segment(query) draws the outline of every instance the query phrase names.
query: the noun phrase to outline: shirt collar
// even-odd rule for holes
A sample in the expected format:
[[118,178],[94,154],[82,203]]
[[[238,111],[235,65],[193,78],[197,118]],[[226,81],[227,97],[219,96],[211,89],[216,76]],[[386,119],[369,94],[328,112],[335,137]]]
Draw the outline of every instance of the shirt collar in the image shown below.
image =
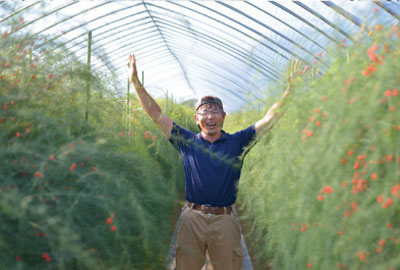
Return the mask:
[[[227,136],[226,137],[226,132],[223,130],[221,130],[221,134],[220,138],[219,138],[213,143],[217,143],[215,142],[226,140]],[[199,132],[196,136],[197,138],[208,142],[208,141],[204,139],[201,135],[201,132]]]

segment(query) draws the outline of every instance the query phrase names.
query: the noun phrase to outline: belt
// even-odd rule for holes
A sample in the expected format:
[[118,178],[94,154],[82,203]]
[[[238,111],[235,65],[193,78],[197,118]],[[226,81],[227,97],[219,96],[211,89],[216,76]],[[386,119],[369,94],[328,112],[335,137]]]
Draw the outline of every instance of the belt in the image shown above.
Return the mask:
[[223,207],[213,207],[209,205],[204,204],[202,205],[195,204],[191,202],[188,202],[187,207],[191,208],[197,211],[200,211],[206,214],[221,215],[225,214],[225,213],[229,215],[232,211],[232,207],[231,206]]

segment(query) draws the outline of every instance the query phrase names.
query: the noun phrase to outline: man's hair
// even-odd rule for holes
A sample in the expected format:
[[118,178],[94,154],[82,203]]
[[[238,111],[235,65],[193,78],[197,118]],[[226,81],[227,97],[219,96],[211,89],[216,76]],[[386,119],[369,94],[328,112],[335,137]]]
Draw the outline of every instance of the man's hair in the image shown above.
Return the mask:
[[223,106],[222,102],[218,97],[212,96],[204,96],[198,100],[196,104],[195,110],[196,112],[199,108],[200,107],[205,104],[211,104],[209,103],[216,104],[221,108],[222,112],[223,110]]

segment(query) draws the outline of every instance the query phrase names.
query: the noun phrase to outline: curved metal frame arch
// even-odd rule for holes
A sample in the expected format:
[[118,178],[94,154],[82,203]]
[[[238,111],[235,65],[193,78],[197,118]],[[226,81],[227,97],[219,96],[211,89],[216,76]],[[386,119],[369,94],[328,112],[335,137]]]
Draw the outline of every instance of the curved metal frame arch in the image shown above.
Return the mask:
[[[171,43],[176,44],[180,43],[178,44],[180,45],[180,49],[182,48],[182,44],[185,44],[185,50],[190,53],[199,57],[200,57],[204,54],[198,54],[193,52],[186,48],[190,46],[180,40],[173,40],[170,38]],[[232,73],[236,76],[234,77],[241,78],[244,82],[249,83],[244,79],[242,77],[242,75],[237,74],[234,72],[230,72],[232,75]],[[226,67],[221,66],[216,64],[218,66],[223,70],[226,70]],[[142,56],[144,55],[142,54],[141,54]],[[153,53],[152,51],[151,53]]]
[[[295,57],[295,58],[299,59],[304,63],[310,64],[309,63],[306,59],[303,58],[291,51],[279,44],[274,41],[265,35],[254,29],[250,27],[245,25],[242,23],[238,21],[219,12],[209,8],[197,2],[192,2],[200,6],[217,14],[236,23],[236,24],[240,25],[245,28],[256,34],[266,40],[273,44],[290,55]],[[278,54],[281,55],[283,54],[279,52]]]
[[394,11],[382,3],[381,3],[378,1],[373,1],[375,4],[379,6],[390,14],[397,19],[400,20],[400,15],[398,14]]
[[[106,50],[110,47],[115,47],[114,43],[119,41],[119,46],[122,46],[123,46],[126,39],[122,41],[121,42],[119,37],[109,42],[109,44],[110,46],[102,46],[102,44],[97,47],[92,49],[92,52],[97,51],[95,50],[102,49]],[[144,28],[136,31],[135,33],[137,33],[148,30],[144,33],[141,33],[142,36],[154,33],[154,31],[150,30],[154,27],[152,26],[150,27]],[[130,41],[131,43],[134,42],[139,42],[159,35],[156,33],[150,36],[147,36],[141,39],[133,41],[133,37]],[[109,51],[110,54],[122,49],[119,47],[118,48],[112,51]],[[132,32],[129,32],[122,37],[124,37],[129,35],[132,36]],[[77,59],[78,58],[82,57],[86,54],[84,53],[80,55],[77,55]],[[75,53],[83,49],[85,48],[81,48],[77,50],[76,49]]]
[[[135,42],[146,41],[141,44],[142,46],[146,45],[148,47],[153,46],[161,42],[155,43],[154,42],[155,39],[148,40],[148,37],[140,38],[142,37],[138,36],[136,37],[140,39],[138,40],[134,40],[134,38],[131,39],[125,44],[120,45],[119,47],[109,53],[113,52],[113,56],[109,58],[110,61],[108,62],[112,62],[113,60],[114,59],[119,58],[122,53],[125,53],[124,49],[129,46],[130,46]],[[114,52],[118,52],[116,51],[120,51],[122,52],[114,53]],[[154,49],[152,48],[148,48],[152,50]],[[138,46],[138,50],[140,49]],[[150,33],[149,31],[148,33]]]
[[[232,50],[235,50],[239,52],[240,53],[244,54],[244,52],[249,52],[240,46],[241,49],[243,49],[242,52],[238,49],[222,41],[212,37],[197,30],[196,29],[196,33],[200,33],[202,35],[199,35],[205,38],[205,39],[215,41],[222,44],[221,46],[224,47],[232,48]],[[156,18],[160,18],[160,21],[163,22],[168,21],[168,23],[169,23],[187,31],[189,34],[190,32],[190,31],[180,25],[168,20],[158,17]],[[264,65],[259,61],[257,59],[257,63],[262,66]],[[272,72],[276,74],[276,71],[272,70],[268,70],[271,72]],[[268,65],[264,67],[267,69],[269,69]],[[159,13],[155,11],[153,11],[151,12],[160,14]],[[173,10],[170,10],[166,9],[169,11],[174,12]],[[203,23],[203,24],[208,25],[208,24]],[[225,40],[227,39],[223,39],[221,40]],[[258,56],[255,57],[259,58]]]
[[[95,21],[103,17],[105,17],[111,14],[117,13],[118,12],[122,10],[126,10],[126,8],[124,8],[122,9],[116,10],[114,11],[97,18],[93,19],[90,21],[80,25],[76,27],[71,30],[72,29],[67,30],[70,31],[75,30],[77,28],[90,23],[91,22]],[[76,14],[65,19],[62,21],[65,21],[74,17],[84,12],[79,12],[81,13]],[[55,24],[38,33],[34,34],[35,35],[36,35],[44,31],[53,27],[58,24]],[[138,4],[131,7],[137,6],[140,5]],[[54,40],[54,39],[55,38],[51,39]],[[47,41],[50,42],[50,41],[51,40]],[[47,15],[49,15],[48,13]]]
[[[74,31],[79,28],[92,22],[96,21],[100,19],[111,15],[124,10],[131,8],[133,8],[140,5],[141,4],[137,4],[132,6],[110,12],[101,16],[84,23],[83,23],[72,28],[67,31],[68,32]],[[46,43],[52,41],[62,36],[62,34],[56,36],[51,39],[47,40]],[[37,47],[37,49],[44,45],[45,43],[42,43],[41,45]]]
[[[151,49],[154,53],[154,50],[160,48],[165,47],[165,44],[161,43],[156,40],[158,39],[154,39],[141,43],[141,44],[136,46],[135,49],[135,51],[140,51],[143,49],[145,49],[151,46],[155,46],[155,45],[160,44],[160,46],[155,48],[153,47]],[[115,61],[114,59],[117,58],[117,59],[120,58],[122,53],[126,54],[126,51],[121,51],[121,52],[115,55],[113,59],[109,59],[105,64],[109,64]],[[129,46],[132,46],[131,42],[126,44],[122,45],[117,49],[119,51]],[[93,65],[97,65],[97,61],[93,61]],[[138,40],[141,41],[145,41],[143,40]],[[158,42],[154,42],[155,40]],[[149,43],[149,42],[153,42],[153,43]],[[113,52],[109,52],[107,53],[111,53]]]
[[[205,64],[200,65],[196,68],[203,69],[204,69],[208,71],[213,69],[206,69],[205,67],[211,63],[214,66],[210,66],[210,68],[212,68],[216,66],[220,67],[222,70],[226,70],[226,67],[220,65],[220,64],[213,61],[207,61],[209,62],[204,62]],[[224,79],[225,80],[230,82],[236,85],[240,88],[244,87],[243,86],[242,84],[238,83],[237,83],[230,78],[225,76],[221,73],[219,73],[215,76],[218,76]],[[200,54],[196,52],[194,52],[187,48],[187,46],[183,47],[184,46],[180,46],[179,50],[185,50],[185,51],[197,56],[197,57],[201,58],[204,54]],[[235,77],[239,78],[245,82],[246,83],[250,83],[241,76],[235,72],[229,71],[228,74],[232,74],[236,76]],[[170,40],[172,44],[180,42],[179,43],[179,45],[183,45],[181,43],[181,40],[175,40],[177,41],[171,40]],[[202,81],[205,78],[201,78]]]
[[[85,36],[86,38],[87,33],[83,33],[70,40],[69,41],[62,44],[63,45],[71,42],[79,38]],[[107,25],[108,25],[118,22],[134,15],[129,15],[122,18],[117,19],[108,23]],[[106,26],[106,25],[101,25],[101,26],[94,28],[90,31],[97,31],[97,30],[102,28]],[[107,33],[116,28],[114,28],[101,32],[100,36]],[[132,23],[130,22],[124,24],[119,26],[120,27],[122,27],[126,25]],[[141,11],[143,12],[135,13],[135,15],[143,13],[145,13],[145,11]],[[72,48],[79,45],[76,44],[70,47],[71,48]],[[141,19],[134,21],[135,22],[140,20]],[[55,48],[59,48],[61,45],[57,47]]]
[[155,22],[153,17],[152,17],[150,12],[147,7],[147,4],[142,0],[142,2],[144,6],[152,20],[158,31],[164,41],[165,45],[167,46],[167,50],[172,54],[178,63],[181,68],[181,70],[187,83],[191,90],[195,93],[195,91],[191,83],[185,70],[182,65],[182,64],[172,51],[171,51],[169,46],[165,39],[163,34],[160,30],[156,22]]
[[[278,76],[275,70],[269,70],[269,67],[265,66],[257,60],[255,61],[251,60],[250,62],[255,65],[259,66],[262,70],[265,70],[271,72],[273,77],[278,78]],[[226,53],[232,56],[236,56],[232,54],[235,50],[236,52],[242,56],[242,58],[247,60],[248,58],[248,56],[243,52],[239,51],[236,48],[232,47],[231,49],[227,48],[228,50],[228,52],[224,51],[224,53]],[[212,47],[219,50],[222,48],[217,47],[211,43],[209,43],[202,41],[202,43]],[[158,22],[160,23],[169,26],[169,23],[165,23],[165,20]],[[272,79],[269,74],[263,73],[263,74],[271,79]],[[170,27],[179,27],[178,25],[171,23],[173,25]],[[186,31],[185,27],[179,30],[181,30]],[[204,34],[205,37],[209,37],[208,35]],[[224,44],[223,43],[222,47],[225,48]],[[195,32],[199,33],[198,31]],[[257,58],[259,58],[258,55]]]
[[320,48],[326,52],[327,52],[326,48],[314,40],[310,38],[306,35],[299,31],[297,29],[275,16],[255,5],[247,1],[244,1],[244,2],[253,7],[264,13],[273,18],[281,23],[294,31],[298,34],[302,36]]
[[[174,25],[171,27],[176,27],[181,28],[178,30],[186,31],[188,30],[172,22],[170,23]],[[262,69],[265,67],[261,66],[260,62],[256,61],[258,62],[250,61],[254,64],[258,66]],[[158,21],[158,23],[165,24],[165,25],[169,25],[169,23],[164,22],[166,21],[165,19],[162,21]],[[278,78],[278,76],[275,71],[271,71],[273,72],[272,75],[276,78],[274,79]],[[221,49],[219,48],[218,48],[212,44],[209,44],[205,42],[202,42],[217,49]],[[248,58],[245,54],[243,57],[244,59],[248,59]],[[265,75],[272,79],[269,75],[262,72]],[[244,54],[244,53],[239,51],[238,53]],[[232,49],[236,50],[238,49],[236,49],[232,47]],[[155,16],[155,18],[156,18],[158,19],[159,18]],[[115,51],[118,50],[117,48]],[[177,28],[173,29],[176,30],[176,29]],[[230,54],[229,52],[228,54]]]
[[[190,52],[187,48],[182,46],[179,48],[182,50],[186,50],[184,51]],[[232,79],[228,78],[227,79],[224,75],[223,78],[224,79],[228,81],[232,82]],[[201,58],[203,54],[200,54],[194,53],[196,55],[200,58]],[[242,88],[242,85],[235,83],[239,88]],[[182,45],[180,42],[181,42],[180,40],[175,42],[178,42]],[[218,74],[218,76],[222,77],[222,75]],[[214,66],[219,65],[214,63]],[[199,68],[202,68],[202,66],[199,66]],[[220,67],[224,69],[226,68],[224,67]],[[201,80],[204,80],[204,78],[201,78]],[[173,43],[176,41],[174,41],[170,42]],[[143,54],[141,54],[142,56],[143,58]],[[206,63],[209,64],[209,62]],[[145,56],[144,58],[146,58]],[[149,68],[148,70],[150,70]],[[192,53],[194,52],[191,52]],[[147,61],[146,62],[147,64]]]
[[[97,44],[95,39],[93,38],[101,38],[108,33],[113,30],[118,29],[116,28],[111,29],[100,33],[97,35],[93,36],[92,42],[93,45]],[[148,24],[152,23],[148,21],[138,25],[136,25],[133,27],[129,27],[122,30],[116,33],[122,33],[129,30],[133,30],[131,29],[134,28],[142,26]],[[88,48],[85,46],[83,46],[75,50],[68,54],[68,55],[75,54],[81,50]],[[74,44],[73,46],[69,47],[69,50],[80,45],[81,44]],[[79,36],[83,37],[87,37],[87,33],[85,33]],[[142,21],[143,19],[141,18],[134,21],[135,22]],[[152,28],[155,26],[151,26],[146,28],[144,29],[147,30]],[[104,47],[104,44],[100,44],[100,46]],[[91,50],[96,50],[98,47],[94,48]],[[93,34],[93,32],[95,30],[91,30]],[[109,36],[112,36],[112,34],[109,34]],[[77,56],[78,58],[81,56]]]
[[314,25],[310,23],[300,16],[283,6],[275,1],[270,1],[270,3],[271,3],[285,11],[290,14],[317,31],[318,32],[326,37],[333,42],[337,44],[339,44],[339,42],[333,38],[328,35],[323,31]]
[[315,16],[327,24],[331,27],[339,32],[353,42],[354,42],[354,40],[351,36],[338,26],[334,24],[327,19],[323,16],[315,11],[304,4],[298,1],[293,1],[293,2],[301,7]]
[[[76,1],[72,1],[68,3],[64,3],[64,4],[54,8],[47,13],[27,23],[23,23],[25,24],[23,25],[16,30],[10,33],[11,34],[12,34],[18,31],[39,20],[52,14],[57,12],[62,9],[74,4],[76,4]],[[19,12],[17,13],[13,13],[11,17],[19,13]],[[29,6],[27,7],[30,8],[33,6],[33,5]],[[40,0],[39,2],[41,2]]]
[[[148,57],[142,57],[146,59],[146,62],[142,65],[145,66],[153,66],[149,64],[151,63],[161,59],[168,59],[168,57],[173,57],[166,51],[162,51],[164,52],[158,52],[161,54],[152,54]],[[140,62],[140,58],[135,59]],[[118,69],[121,69],[121,67],[118,67]]]
[[[16,11],[0,19],[0,23],[2,23],[2,22],[7,20],[9,18],[14,16],[18,14],[26,9],[28,9],[33,6],[39,3],[41,3],[41,1],[39,1],[32,3],[27,5],[27,6],[22,7]],[[1,3],[5,3],[5,1],[1,1]]]
[[[174,40],[176,34],[177,35],[182,33],[175,31],[174,32],[174,36],[171,36],[167,39],[172,40]],[[261,73],[266,76],[270,79],[273,80],[278,79],[278,77],[274,78],[270,77],[270,75],[264,73],[258,70]],[[218,50],[220,48],[217,48],[211,44],[210,44],[203,42],[204,45],[210,46]],[[184,39],[176,39],[176,42],[181,42],[182,44],[185,43]],[[224,52],[227,54],[235,58],[237,56],[229,52]],[[240,75],[236,74],[234,75],[240,77]],[[173,31],[173,29],[169,29],[169,31]],[[209,50],[207,53],[209,54]],[[232,65],[232,63],[229,64]],[[242,67],[241,65],[240,67]],[[183,32],[182,34],[183,35]]]
[[234,31],[239,33],[243,35],[252,40],[257,42],[278,55],[282,57],[286,60],[290,60],[286,56],[282,54],[260,40],[257,39],[230,25],[223,22],[212,17],[195,10],[192,9],[181,5],[176,3],[177,2],[169,2],[171,3],[178,6],[189,10],[200,15],[205,16],[205,17],[217,22],[222,25],[234,30]]
[[226,7],[248,18],[267,29],[277,35],[281,37],[289,42],[293,44],[297,47],[301,49],[310,55],[314,58],[317,58],[317,56],[313,54],[313,53],[302,46],[293,40],[282,34],[273,29],[267,25],[252,17],[240,10],[225,3],[220,1],[216,1],[217,3]]
[[[179,49],[181,50],[182,49],[186,51],[186,52],[190,52],[190,53],[199,57],[200,58],[205,54],[200,54],[196,52],[194,52],[188,49],[189,45],[185,44],[187,43],[181,43],[183,42],[180,40],[174,40],[170,39],[171,43],[174,44],[174,45],[179,43],[180,47]],[[219,66],[222,70],[226,70],[226,67],[220,66],[219,64],[215,63],[214,64],[215,66]],[[237,77],[240,78],[246,82],[247,82],[246,80],[242,79],[240,75],[233,72],[229,72],[232,73]],[[145,55],[146,52],[143,52],[145,53],[141,54],[143,58],[143,55]],[[183,44],[186,46],[184,48],[182,45]],[[208,64],[211,62],[209,61],[210,62],[204,62]],[[238,86],[241,84],[237,84]],[[231,79],[230,79],[231,81],[233,80]],[[154,52],[149,52],[152,53]]]
[[362,24],[360,20],[356,17],[350,13],[340,7],[334,3],[330,1],[322,1],[321,3],[325,4],[326,5],[331,8],[344,17],[352,22],[356,25],[360,27],[362,27]]
[[100,7],[107,4],[111,2],[110,0],[109,2],[105,2],[93,7],[91,7],[87,9],[73,15],[65,18],[61,20],[57,21],[57,23],[55,23],[43,29],[36,33],[29,36],[29,38],[32,38],[54,27],[59,24],[72,19],[94,8]]
[[[112,72],[118,71],[124,62],[115,64],[116,59],[125,53],[124,48],[131,48],[132,39],[146,60],[145,65],[155,62],[160,63],[173,63],[177,74],[182,75],[190,89],[191,78],[209,83],[239,98],[242,91],[231,92],[225,88],[229,85],[241,87],[246,83],[252,83],[247,80],[246,74],[262,74],[264,79],[278,80],[279,68],[261,58],[258,50],[255,54],[250,54],[251,50],[247,50],[242,42],[235,44],[232,40],[257,41],[260,45],[257,49],[266,48],[265,54],[268,58],[273,55],[276,61],[288,60],[292,56],[298,57],[298,52],[305,52],[315,58],[314,54],[299,42],[285,34],[279,33],[261,21],[226,2],[217,1],[217,4],[244,16],[263,27],[254,26],[250,27],[231,16],[226,15],[221,9],[208,7],[196,1],[191,1],[191,5],[186,5],[181,2],[168,1],[164,7],[156,2],[147,2],[143,0],[130,5],[128,4],[122,8],[111,6],[114,10],[73,27],[68,30],[74,38],[61,43],[56,49],[62,46],[76,56],[80,59],[85,55],[78,52],[86,48],[74,43],[82,39],[86,40],[87,33],[78,33],[75,37],[76,30],[84,26],[95,27],[93,31],[104,30],[96,37],[103,37],[109,33],[115,34],[108,41],[94,40],[92,52],[99,52],[92,62],[94,66],[104,65]],[[276,19],[320,48],[325,49],[322,43],[331,41],[336,44],[341,43],[322,30],[317,25],[309,23],[310,15],[318,18],[350,40],[352,39],[348,32],[325,17],[316,10],[298,1],[294,3],[307,11],[307,16],[302,16],[303,12],[293,6],[293,11],[276,2],[271,3],[296,18],[306,26],[311,27],[309,32],[317,32],[328,39],[315,40],[303,34],[294,27],[267,12],[255,4],[245,1],[245,3]],[[61,10],[67,10],[71,12],[56,22],[30,35],[30,39],[44,33],[62,23],[69,22],[94,8],[108,5],[111,1],[95,4],[90,8],[75,13],[69,7],[78,2],[71,1],[56,6],[14,30],[9,35],[33,24],[32,30],[38,30],[35,23]],[[196,73],[185,74],[188,68],[197,69],[191,63],[185,64],[183,56],[178,55],[180,51],[191,54],[200,60],[198,70],[220,70],[210,76],[202,77]],[[188,22],[193,21],[199,22],[194,29],[186,28],[164,14],[166,10],[179,14],[173,7],[181,7],[184,15],[187,10]],[[322,3],[366,31],[358,18],[330,1]],[[224,35],[213,37],[203,30],[212,23],[216,23],[215,28],[222,33],[234,31],[234,39],[230,40],[228,36]],[[22,7],[8,15],[0,19],[1,23],[19,14],[32,11],[33,7],[42,1],[38,1]],[[378,1],[372,1],[399,21],[400,17],[397,8]],[[109,23],[99,26],[95,25],[104,18],[115,19],[111,15],[120,15],[125,11],[132,8],[137,8],[133,14],[116,19]],[[225,66],[218,54],[207,50],[208,46],[230,56],[235,57],[230,66]],[[194,31],[196,36],[192,40],[201,42],[202,46],[196,51],[190,51],[192,39],[186,41],[187,34]],[[49,44],[63,35],[55,35],[34,48],[37,53],[44,44]],[[275,35],[287,41],[289,46],[282,45],[275,39]],[[249,72],[238,62],[244,59],[251,68]],[[274,33],[274,38],[268,38],[268,35],[263,35],[263,28]],[[109,25],[121,21],[122,25],[107,28]],[[146,28],[134,31],[144,25],[152,25]],[[106,52],[106,57],[101,57],[100,52]],[[204,59],[206,54],[210,59]],[[148,14],[140,19],[136,18]],[[212,14],[219,14],[213,18]],[[225,80],[230,83],[224,85]],[[134,24],[131,28],[125,27]],[[137,36],[138,31],[142,36]]]
[[[160,8],[161,9],[166,10],[173,13],[178,14],[180,14],[176,12],[176,11],[162,7],[158,6],[154,4],[151,4],[152,7]],[[204,36],[210,37],[211,40],[213,40],[217,41],[221,43],[224,43],[221,41],[216,39],[211,37],[211,36],[204,34]],[[209,24],[202,22],[200,22],[204,25],[211,27]],[[174,24],[180,27],[182,27],[181,26],[170,21],[168,21],[172,24]],[[198,22],[199,22],[199,20],[192,18],[191,19]],[[151,12],[156,13],[160,14],[161,13],[155,12],[157,11],[153,11]],[[168,20],[162,19],[163,21],[167,21]],[[243,49],[243,51],[247,52],[248,51]],[[221,30],[219,31],[223,32],[225,31]],[[200,31],[196,31],[197,34]],[[228,47],[232,47],[230,46],[227,44]],[[225,40],[227,39],[223,39],[221,40]],[[244,48],[242,47],[240,46],[240,48]],[[213,26],[214,28],[216,27],[214,26]],[[256,40],[257,42],[259,41],[257,40]],[[275,72],[274,70],[273,72]]]

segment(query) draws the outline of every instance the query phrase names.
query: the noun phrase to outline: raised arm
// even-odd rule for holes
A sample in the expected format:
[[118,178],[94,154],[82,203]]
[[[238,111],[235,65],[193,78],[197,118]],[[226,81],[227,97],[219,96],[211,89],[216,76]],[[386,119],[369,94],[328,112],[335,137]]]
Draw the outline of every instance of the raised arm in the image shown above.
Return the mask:
[[143,109],[148,115],[154,123],[158,126],[160,130],[167,138],[171,138],[171,132],[173,123],[171,119],[170,119],[162,113],[161,109],[154,99],[150,96],[141,83],[138,78],[136,65],[135,54],[130,54],[129,57],[128,67],[129,69],[129,80],[133,85],[136,91],[136,94],[141,104]]
[[278,102],[274,103],[268,111],[264,117],[255,123],[256,135],[259,136],[265,132],[271,129],[277,121],[283,115],[275,113],[277,110],[281,105],[284,99],[288,96],[290,92],[291,84],[293,81],[295,76],[298,71],[297,70],[300,65],[300,61],[298,60],[294,61],[293,59],[289,72],[288,70],[288,85],[286,89]]

